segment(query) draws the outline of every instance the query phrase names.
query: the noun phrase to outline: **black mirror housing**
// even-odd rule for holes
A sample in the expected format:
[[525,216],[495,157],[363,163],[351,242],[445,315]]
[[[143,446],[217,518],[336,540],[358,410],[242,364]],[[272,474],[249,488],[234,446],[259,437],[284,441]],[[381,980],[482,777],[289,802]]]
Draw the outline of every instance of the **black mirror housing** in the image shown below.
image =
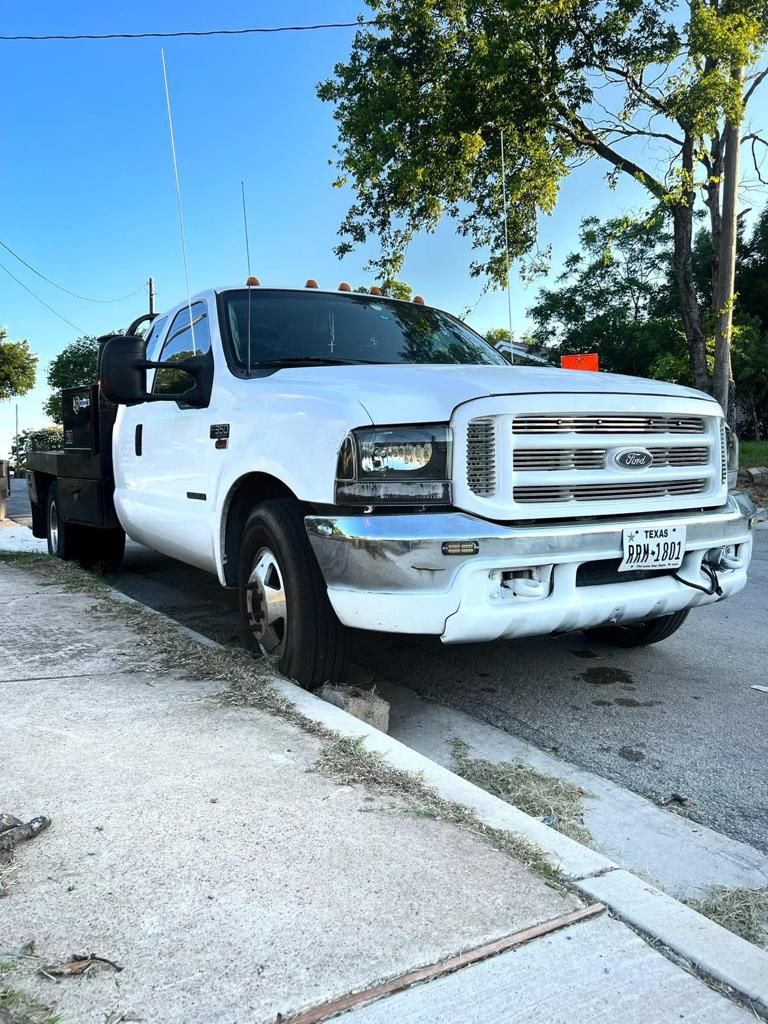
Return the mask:
[[[189,407],[205,407],[209,404],[213,375],[213,363],[211,353],[191,356],[174,362],[150,362],[146,360],[146,340],[136,335],[110,335],[99,338],[99,377],[103,394],[110,402],[129,406],[147,402],[174,401]],[[147,392],[147,368],[180,370],[190,375],[195,380],[195,386],[184,393],[151,394]]]
[[99,376],[103,394],[110,401],[116,404],[132,405],[141,403],[148,399],[146,388],[146,341],[138,336],[132,335],[116,335],[99,338],[100,347],[99,358]]

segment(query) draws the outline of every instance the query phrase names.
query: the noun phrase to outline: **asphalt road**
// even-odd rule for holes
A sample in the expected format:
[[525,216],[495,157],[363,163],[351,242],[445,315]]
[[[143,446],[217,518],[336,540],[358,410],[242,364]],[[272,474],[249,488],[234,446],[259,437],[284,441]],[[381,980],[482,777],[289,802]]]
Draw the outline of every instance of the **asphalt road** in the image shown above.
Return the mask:
[[[694,612],[680,632],[657,646],[626,651],[593,644],[578,636],[444,647],[437,639],[356,634],[354,659],[377,680],[400,683],[435,701],[445,703],[655,800],[677,793],[689,799],[688,815],[719,831],[768,852],[768,694],[750,688],[753,684],[768,685],[768,529],[757,531],[749,587],[734,599]],[[238,642],[237,596],[220,588],[216,578],[129,542],[123,569],[110,580],[121,590],[222,642]],[[28,513],[25,492],[18,488],[9,505],[9,514],[23,522]]]

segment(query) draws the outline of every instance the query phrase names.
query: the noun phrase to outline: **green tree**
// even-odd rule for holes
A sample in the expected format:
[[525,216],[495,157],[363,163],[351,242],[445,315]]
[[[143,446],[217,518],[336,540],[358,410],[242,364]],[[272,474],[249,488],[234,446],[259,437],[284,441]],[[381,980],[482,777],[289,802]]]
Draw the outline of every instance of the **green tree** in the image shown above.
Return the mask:
[[736,278],[736,287],[739,298],[737,308],[737,313],[757,319],[762,334],[768,336],[768,201],[757,219],[750,238],[742,243],[739,249]]
[[27,429],[20,431],[18,438],[14,437],[11,446],[11,458],[17,469],[25,469],[28,454],[33,451],[61,450],[63,446],[63,431],[59,425],[36,429]]
[[541,289],[529,313],[535,322],[533,337],[540,345],[555,346],[558,355],[591,352],[598,352],[601,368],[610,371],[689,382],[684,334],[675,303],[675,290],[671,266],[669,233],[661,216],[637,219],[623,217],[601,221],[594,217],[583,219],[579,233],[579,249],[568,256],[554,288]]
[[[759,215],[750,236],[746,237],[741,222],[737,238],[737,258],[735,274],[736,301],[733,312],[732,342],[732,358],[736,405],[739,414],[739,427],[759,439],[768,429],[768,202]],[[704,322],[708,338],[708,349],[714,349],[719,311],[717,305],[717,270],[716,251],[710,228],[702,228],[695,237],[693,252],[694,277],[702,305],[706,310]]]
[[761,333],[759,321],[755,318],[740,318],[734,326],[733,351],[733,369],[738,407],[743,417],[743,431],[758,440],[766,436],[768,432],[768,334]]
[[62,423],[62,407],[60,391],[64,388],[77,387],[96,383],[98,370],[98,340],[92,336],[81,336],[64,348],[61,353],[51,361],[47,374],[47,383],[55,391],[46,401],[43,407],[46,414],[56,423]]
[[17,342],[6,341],[7,333],[5,329],[0,328],[0,401],[24,395],[34,387],[38,357],[31,352],[29,344],[26,340]]
[[[734,267],[739,145],[745,107],[768,72],[750,73],[768,39],[768,0],[694,0],[684,8],[670,0],[391,0],[365,0],[374,13],[374,26],[357,31],[349,60],[336,65],[334,77],[319,86],[319,97],[334,103],[339,132],[337,185],[351,184],[357,195],[341,227],[340,255],[377,235],[383,254],[374,263],[386,277],[396,275],[409,241],[417,231],[434,229],[444,214],[451,215],[481,254],[471,268],[501,284],[506,278],[507,252],[514,258],[535,252],[538,214],[555,208],[560,183],[575,165],[592,156],[606,163],[611,184],[625,173],[641,184],[672,222],[676,293],[695,385],[709,388],[705,333],[692,270],[694,205],[703,194],[710,216],[716,258],[717,356],[715,395],[726,404]],[[509,208],[507,249],[500,170],[502,130],[505,144]]]
[[[380,282],[379,286],[385,296],[407,301],[411,301],[413,297],[413,289],[409,284],[394,278],[389,278]],[[355,288],[354,291],[361,294],[370,292],[370,286],[361,285]]]

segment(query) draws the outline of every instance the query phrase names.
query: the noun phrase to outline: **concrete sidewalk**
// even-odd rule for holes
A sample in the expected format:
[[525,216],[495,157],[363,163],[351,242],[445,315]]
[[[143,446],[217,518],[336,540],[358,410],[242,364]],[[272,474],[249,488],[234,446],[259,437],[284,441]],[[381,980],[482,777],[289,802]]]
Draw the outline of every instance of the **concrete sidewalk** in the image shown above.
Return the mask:
[[[93,597],[44,580],[39,573],[0,563],[0,811],[26,818],[45,813],[54,821],[49,831],[20,848],[0,906],[0,987],[32,994],[68,1023],[140,1020],[165,1024],[283,1020],[580,909],[584,899],[544,881],[469,829],[426,815],[412,794],[330,778],[315,768],[333,741],[256,707],[231,707],[216,698],[227,682],[186,678],[183,667],[170,672],[158,646],[148,646],[141,624]],[[349,1022],[586,1021],[748,1021],[755,1017],[668,960],[621,923],[600,914],[458,970],[348,1010]],[[106,965],[56,983],[40,975],[37,968],[91,952],[120,964],[119,974]],[[33,957],[9,956],[34,940]],[[34,1017],[9,1016],[11,1024],[28,1024]],[[327,1019],[327,1009],[303,1019]]]

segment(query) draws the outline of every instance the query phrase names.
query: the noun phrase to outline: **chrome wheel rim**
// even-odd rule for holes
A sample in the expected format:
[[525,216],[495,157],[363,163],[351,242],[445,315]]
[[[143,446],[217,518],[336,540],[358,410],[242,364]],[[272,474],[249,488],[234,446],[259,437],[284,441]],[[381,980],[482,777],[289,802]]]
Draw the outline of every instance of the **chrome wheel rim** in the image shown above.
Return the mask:
[[52,549],[54,553],[58,551],[59,525],[58,522],[58,517],[56,503],[52,502],[49,509],[49,535]]
[[282,573],[276,557],[270,549],[262,548],[257,552],[247,584],[247,609],[249,624],[263,654],[280,658],[286,647],[288,623],[287,602]]

